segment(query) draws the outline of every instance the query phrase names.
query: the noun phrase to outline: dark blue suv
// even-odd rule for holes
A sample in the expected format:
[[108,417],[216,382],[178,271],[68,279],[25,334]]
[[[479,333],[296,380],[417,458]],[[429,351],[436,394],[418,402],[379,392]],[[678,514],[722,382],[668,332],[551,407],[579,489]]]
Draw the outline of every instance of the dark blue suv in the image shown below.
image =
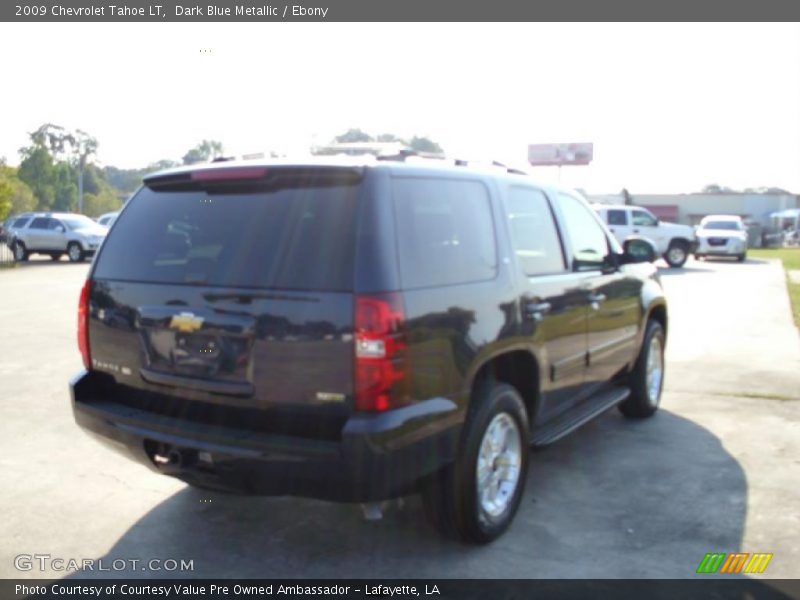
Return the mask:
[[76,422],[112,448],[155,470],[199,487],[266,495],[300,495],[339,501],[372,502],[421,491],[427,511],[435,524],[469,542],[489,542],[507,529],[519,505],[528,469],[528,446],[549,444],[614,405],[629,417],[647,417],[657,410],[663,380],[667,309],[648,241],[631,238],[622,249],[582,198],[564,190],[538,185],[528,176],[497,167],[482,168],[431,160],[328,159],[299,162],[223,163],[182,168],[149,176],[121,213],[94,262],[80,299],[78,336],[85,369],[70,382]]

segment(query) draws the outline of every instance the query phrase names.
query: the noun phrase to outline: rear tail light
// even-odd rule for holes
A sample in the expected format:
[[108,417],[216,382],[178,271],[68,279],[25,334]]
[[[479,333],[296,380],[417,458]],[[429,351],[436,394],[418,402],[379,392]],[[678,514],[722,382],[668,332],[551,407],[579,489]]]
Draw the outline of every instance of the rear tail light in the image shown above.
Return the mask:
[[82,357],[83,363],[86,369],[91,369],[91,359],[89,341],[88,321],[89,317],[89,302],[91,285],[88,279],[84,285],[80,293],[78,312],[78,328],[77,333],[78,343],[78,347]]
[[402,383],[406,378],[405,335],[403,331],[404,315],[401,295],[396,293],[389,293],[370,296],[360,296],[356,298],[355,315],[355,409],[362,411],[384,411],[403,403],[405,399]]

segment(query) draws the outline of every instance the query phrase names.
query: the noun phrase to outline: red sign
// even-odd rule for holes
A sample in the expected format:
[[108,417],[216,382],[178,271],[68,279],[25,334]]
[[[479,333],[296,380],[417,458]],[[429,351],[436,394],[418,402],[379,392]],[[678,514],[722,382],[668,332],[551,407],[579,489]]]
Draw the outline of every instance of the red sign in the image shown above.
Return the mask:
[[562,144],[532,144],[528,146],[528,157],[529,163],[534,166],[588,165],[593,157],[593,143],[564,143]]

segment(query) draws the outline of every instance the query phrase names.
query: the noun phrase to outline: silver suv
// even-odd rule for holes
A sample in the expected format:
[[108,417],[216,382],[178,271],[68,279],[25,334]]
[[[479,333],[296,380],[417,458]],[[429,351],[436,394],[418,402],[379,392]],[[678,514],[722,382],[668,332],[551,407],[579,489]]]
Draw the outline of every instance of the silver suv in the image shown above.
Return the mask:
[[22,226],[16,224],[12,231],[13,237],[10,244],[16,261],[26,261],[31,254],[48,254],[52,260],[59,260],[63,254],[67,254],[71,262],[80,262],[95,253],[104,239],[108,230],[84,215],[65,213],[33,213]]

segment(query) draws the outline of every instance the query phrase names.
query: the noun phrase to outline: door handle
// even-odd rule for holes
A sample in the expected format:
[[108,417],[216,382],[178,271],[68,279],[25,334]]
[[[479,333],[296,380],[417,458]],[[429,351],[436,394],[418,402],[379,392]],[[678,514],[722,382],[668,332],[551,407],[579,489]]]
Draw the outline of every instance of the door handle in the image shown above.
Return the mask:
[[604,302],[607,298],[605,294],[599,293],[590,293],[587,297],[588,302],[591,307],[595,310],[599,310],[599,305]]
[[611,233],[615,233],[615,232],[614,228],[609,228],[609,230]]
[[525,304],[525,312],[526,316],[538,321],[542,319],[543,315],[547,313],[551,310],[552,306],[549,302],[529,302]]
[[639,230],[634,228],[633,231],[633,233],[639,233]]

